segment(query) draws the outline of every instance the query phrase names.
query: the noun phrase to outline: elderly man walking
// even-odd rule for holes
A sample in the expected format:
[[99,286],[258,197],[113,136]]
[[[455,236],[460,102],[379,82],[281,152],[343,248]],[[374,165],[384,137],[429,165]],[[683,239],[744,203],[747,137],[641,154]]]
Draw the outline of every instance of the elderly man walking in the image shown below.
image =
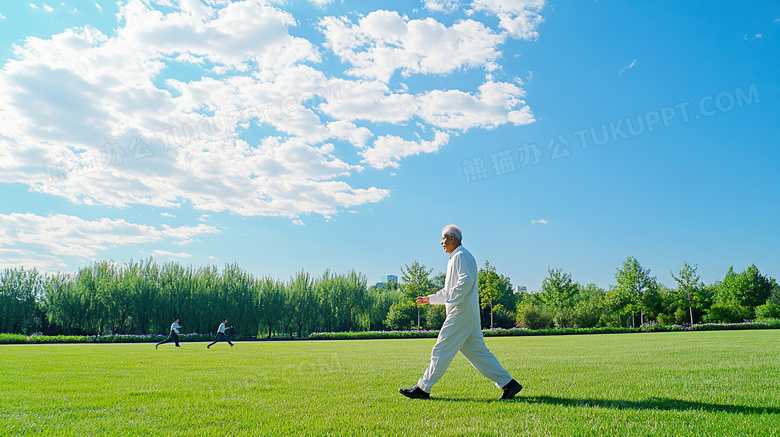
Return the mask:
[[447,225],[442,231],[441,244],[449,256],[444,288],[433,294],[417,298],[417,304],[444,304],[446,308],[446,317],[432,351],[430,364],[416,385],[410,389],[402,388],[398,391],[406,397],[428,399],[433,386],[443,375],[459,350],[473,366],[485,377],[491,380],[503,391],[500,399],[511,399],[522,390],[522,386],[511,377],[485,345],[481,329],[479,305],[478,271],[475,259],[461,244],[462,238],[461,230],[456,225]]

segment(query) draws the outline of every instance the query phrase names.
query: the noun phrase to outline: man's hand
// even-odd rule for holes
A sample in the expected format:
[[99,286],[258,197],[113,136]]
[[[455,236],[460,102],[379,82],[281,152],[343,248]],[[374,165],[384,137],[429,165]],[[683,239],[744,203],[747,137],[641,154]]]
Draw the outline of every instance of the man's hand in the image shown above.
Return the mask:
[[418,305],[422,305],[429,304],[429,297],[427,296],[416,297],[416,301]]

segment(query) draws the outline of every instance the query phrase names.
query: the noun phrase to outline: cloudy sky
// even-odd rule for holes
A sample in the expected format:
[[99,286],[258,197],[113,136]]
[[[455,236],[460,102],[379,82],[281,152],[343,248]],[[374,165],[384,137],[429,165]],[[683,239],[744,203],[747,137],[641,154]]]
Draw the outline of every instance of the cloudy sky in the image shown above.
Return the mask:
[[740,271],[754,262],[763,273],[780,278],[780,183],[780,5],[773,1],[697,3],[513,0],[327,1],[129,0],[0,2],[0,266],[71,272],[98,260],[128,261],[151,257],[196,266],[237,263],[255,275],[287,279],[297,271],[358,270],[372,283],[416,260],[440,273],[447,263],[439,242],[441,226],[455,222],[464,230],[464,242],[481,264],[488,260],[516,284],[538,289],[549,268],[562,268],[580,282],[609,287],[620,264],[631,255],[667,286],[685,261],[697,265],[705,283],[721,279],[731,265]]

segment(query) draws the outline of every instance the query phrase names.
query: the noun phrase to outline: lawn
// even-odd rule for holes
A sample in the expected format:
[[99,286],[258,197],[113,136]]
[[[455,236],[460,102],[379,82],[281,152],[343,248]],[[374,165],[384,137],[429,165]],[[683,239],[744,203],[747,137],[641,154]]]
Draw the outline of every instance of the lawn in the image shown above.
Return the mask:
[[157,350],[150,344],[0,345],[0,435],[103,436],[119,435],[198,436],[333,435],[596,436],[780,436],[780,331],[772,330],[486,338],[487,345],[524,388],[514,401],[496,401],[501,391],[479,375],[461,355],[455,360],[446,375],[434,388],[431,400],[408,400],[397,393],[398,387],[413,385],[427,365],[435,339],[265,342],[238,343],[232,348],[223,342],[207,350],[204,343],[183,343],[181,350],[167,343]]

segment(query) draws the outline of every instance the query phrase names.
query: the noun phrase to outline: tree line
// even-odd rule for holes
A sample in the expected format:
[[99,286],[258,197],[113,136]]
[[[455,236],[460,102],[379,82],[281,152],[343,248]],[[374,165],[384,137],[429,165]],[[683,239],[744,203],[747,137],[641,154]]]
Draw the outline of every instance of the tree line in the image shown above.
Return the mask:
[[[235,333],[245,338],[286,336],[302,338],[313,332],[426,329],[438,330],[445,318],[444,306],[418,306],[413,299],[434,292],[444,286],[444,276],[415,261],[402,267],[401,283],[389,282],[380,286],[368,286],[366,276],[357,272],[337,273],[326,271],[318,277],[302,270],[286,281],[252,275],[236,264],[228,264],[221,271],[213,266],[195,268],[174,262],[161,264],[151,259],[123,264],[105,261],[95,263],[72,274],[45,275],[34,269],[8,268],[0,273],[0,332],[27,334],[39,332],[49,335],[153,334],[166,332],[174,316],[180,317],[184,332],[212,333],[223,317],[229,317]],[[539,291],[531,293],[514,293],[510,280],[488,262],[479,270],[479,293],[483,328],[519,326],[531,329],[566,327],[635,326],[647,323],[677,324],[707,322],[734,322],[757,318],[780,318],[780,288],[774,279],[761,274],[754,264],[738,274],[732,267],[721,281],[705,286],[699,279],[696,266],[685,263],[677,273],[671,272],[676,288],[667,288],[634,258],[630,256],[615,273],[615,284],[603,289],[593,284],[581,285],[561,268],[550,268]]]
[[586,327],[619,326],[633,327],[649,323],[659,323],[664,325],[706,323],[734,323],[757,319],[780,319],[780,288],[775,279],[762,274],[754,264],[737,274],[731,266],[723,280],[707,285],[702,282],[697,272],[698,267],[685,262],[678,272],[669,272],[677,286],[673,288],[666,287],[633,257],[628,257],[615,274],[615,283],[605,290],[593,284],[582,285],[573,280],[572,275],[560,269],[549,269],[539,292],[524,296],[517,310],[517,320],[520,325],[533,329],[556,327]]
[[306,272],[299,272],[286,282],[269,277],[256,277],[235,264],[226,265],[222,272],[213,266],[195,268],[174,262],[161,265],[151,259],[124,264],[102,261],[81,269],[75,274],[42,275],[36,269],[26,270],[22,268],[6,269],[0,274],[0,332],[29,334],[37,331],[49,335],[155,334],[167,332],[174,316],[180,316],[183,332],[200,333],[214,332],[223,317],[228,317],[236,333],[243,337],[291,335],[303,336],[315,331],[380,330],[392,296],[380,296],[368,287],[365,275],[352,271],[340,274],[327,271],[316,278]]

